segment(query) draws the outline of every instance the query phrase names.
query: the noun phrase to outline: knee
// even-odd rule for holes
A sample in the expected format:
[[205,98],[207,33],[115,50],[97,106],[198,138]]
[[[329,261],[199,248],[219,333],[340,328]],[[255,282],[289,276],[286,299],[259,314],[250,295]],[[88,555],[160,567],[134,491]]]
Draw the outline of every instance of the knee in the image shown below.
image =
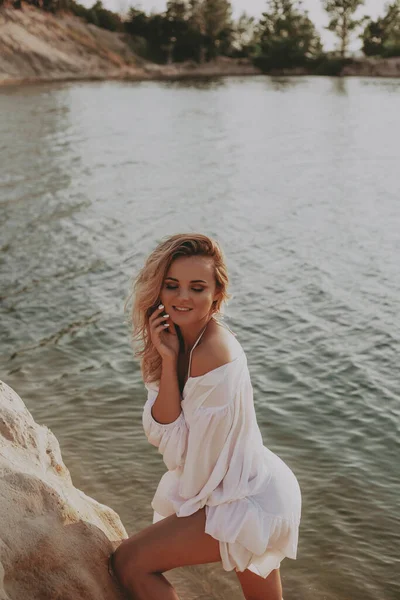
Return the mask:
[[132,585],[134,581],[139,575],[140,571],[139,558],[139,551],[135,544],[129,543],[129,540],[125,540],[120,545],[112,555],[111,564],[114,574],[119,582],[124,588],[129,589]]

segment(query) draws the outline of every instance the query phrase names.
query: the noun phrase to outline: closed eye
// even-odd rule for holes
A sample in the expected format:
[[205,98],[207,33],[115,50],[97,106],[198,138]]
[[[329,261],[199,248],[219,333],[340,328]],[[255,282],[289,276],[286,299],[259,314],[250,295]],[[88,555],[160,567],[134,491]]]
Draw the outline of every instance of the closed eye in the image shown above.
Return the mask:
[[[167,284],[165,285],[166,289],[170,290],[174,290],[178,288],[178,286],[174,286]],[[204,288],[192,288],[192,290],[196,292],[200,292],[204,291]]]

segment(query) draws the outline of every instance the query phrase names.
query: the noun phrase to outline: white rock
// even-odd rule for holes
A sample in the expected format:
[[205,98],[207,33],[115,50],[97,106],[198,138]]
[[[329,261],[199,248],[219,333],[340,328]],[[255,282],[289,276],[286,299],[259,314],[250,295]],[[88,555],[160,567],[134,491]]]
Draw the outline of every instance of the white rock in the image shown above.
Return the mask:
[[117,514],[110,508],[97,502],[74,487],[68,470],[62,460],[58,441],[47,427],[36,424],[20,397],[8,386],[0,380],[0,600],[115,600],[123,598],[108,574],[107,557],[127,534]]

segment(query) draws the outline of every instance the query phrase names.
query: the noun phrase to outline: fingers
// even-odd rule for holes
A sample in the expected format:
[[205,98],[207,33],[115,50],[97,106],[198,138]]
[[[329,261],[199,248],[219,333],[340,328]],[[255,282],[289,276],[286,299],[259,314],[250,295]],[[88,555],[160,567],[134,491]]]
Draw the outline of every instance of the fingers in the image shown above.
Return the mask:
[[170,315],[163,312],[164,308],[164,304],[160,304],[149,318],[149,324],[151,330],[158,333],[162,331],[162,330],[166,330],[172,334],[176,336],[177,335],[175,325],[170,319]]
[[161,316],[164,308],[164,305],[160,304],[154,311],[150,317],[149,318],[149,323],[151,323]]
[[159,323],[157,323],[153,326],[155,332],[159,332],[169,327],[169,323],[165,321],[165,317],[163,317],[164,320]]
[[149,319],[150,333],[154,344],[158,345],[161,340],[160,337],[161,332],[166,330],[167,332],[169,329],[169,322],[165,320],[168,319],[169,315],[163,313],[164,306],[161,303],[154,312]]
[[169,318],[169,314],[164,313],[163,310],[164,306],[162,309],[157,309],[154,314],[150,317],[149,321],[150,325],[152,328],[156,328],[167,319]]
[[[149,318],[149,331],[152,343],[161,356],[176,357],[179,351],[179,342],[177,332],[174,324],[170,318],[169,315],[164,313],[164,307],[161,303],[153,312]],[[161,333],[165,330],[165,334]]]

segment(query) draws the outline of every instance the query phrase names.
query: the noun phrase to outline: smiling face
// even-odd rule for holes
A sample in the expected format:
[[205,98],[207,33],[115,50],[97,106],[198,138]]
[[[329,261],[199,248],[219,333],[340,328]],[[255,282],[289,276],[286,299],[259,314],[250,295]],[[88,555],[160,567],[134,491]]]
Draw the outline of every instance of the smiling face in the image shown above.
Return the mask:
[[[211,313],[214,300],[218,299],[218,294],[214,272],[214,265],[212,257],[198,256],[185,256],[175,259],[170,266],[165,277],[160,295],[161,302],[165,305],[165,311],[169,314],[172,321],[178,325],[191,325],[206,320]],[[178,310],[184,308],[189,310]]]

